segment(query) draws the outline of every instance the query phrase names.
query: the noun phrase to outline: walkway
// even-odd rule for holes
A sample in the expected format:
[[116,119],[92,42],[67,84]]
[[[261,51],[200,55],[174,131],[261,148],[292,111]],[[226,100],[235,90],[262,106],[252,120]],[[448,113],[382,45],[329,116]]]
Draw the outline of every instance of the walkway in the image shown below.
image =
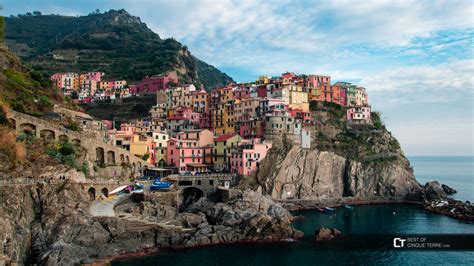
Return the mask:
[[119,194],[121,195],[112,196],[106,199],[102,200],[97,200],[92,203],[90,207],[90,211],[91,215],[97,217],[99,216],[114,217],[115,215],[114,207],[118,202],[126,197],[130,197],[130,194]]

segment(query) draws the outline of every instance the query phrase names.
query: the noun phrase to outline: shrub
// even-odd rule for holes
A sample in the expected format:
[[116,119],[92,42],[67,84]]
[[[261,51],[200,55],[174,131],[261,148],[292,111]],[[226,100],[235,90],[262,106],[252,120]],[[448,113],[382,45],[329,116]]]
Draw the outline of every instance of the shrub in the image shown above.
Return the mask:
[[70,130],[76,131],[80,131],[81,128],[80,127],[78,123],[74,122],[69,122],[69,123],[65,125],[65,129],[66,128]]
[[33,134],[25,132],[21,132],[17,135],[16,140],[16,141],[21,142],[27,142],[29,144],[33,144],[36,138]]
[[76,152],[73,144],[66,142],[62,142],[64,143],[55,143],[49,144],[46,150],[46,154],[55,159],[60,163],[67,165],[71,167],[76,167],[76,163],[75,160],[76,156]]
[[13,163],[20,161],[23,161],[26,157],[26,150],[24,142],[18,142],[15,131],[5,126],[0,126],[0,153],[4,154],[9,161]]
[[83,162],[81,169],[84,174],[87,178],[88,175],[89,177],[90,171],[88,164],[85,162]]

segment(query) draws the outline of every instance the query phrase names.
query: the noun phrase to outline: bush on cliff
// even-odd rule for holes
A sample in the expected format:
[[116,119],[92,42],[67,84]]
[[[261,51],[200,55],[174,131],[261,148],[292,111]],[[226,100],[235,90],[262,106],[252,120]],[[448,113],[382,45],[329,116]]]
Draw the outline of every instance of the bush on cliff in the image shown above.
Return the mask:
[[0,160],[5,161],[10,164],[14,165],[20,162],[25,160],[26,156],[26,150],[24,141],[17,142],[16,133],[14,130],[6,126],[0,125]]
[[59,162],[63,164],[67,165],[71,167],[76,167],[76,151],[74,145],[71,143],[65,142],[61,142],[63,143],[53,143],[49,144],[46,150],[46,154],[55,159]]

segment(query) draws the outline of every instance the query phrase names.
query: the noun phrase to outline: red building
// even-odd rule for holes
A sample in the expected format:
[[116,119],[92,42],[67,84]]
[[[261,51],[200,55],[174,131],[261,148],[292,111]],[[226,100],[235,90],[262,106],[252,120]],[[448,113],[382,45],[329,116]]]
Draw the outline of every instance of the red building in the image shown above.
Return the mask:
[[169,72],[164,75],[159,75],[145,78],[139,83],[135,85],[130,85],[130,94],[155,94],[157,91],[169,89],[169,82],[178,83],[178,78],[177,73],[173,71],[174,72]]

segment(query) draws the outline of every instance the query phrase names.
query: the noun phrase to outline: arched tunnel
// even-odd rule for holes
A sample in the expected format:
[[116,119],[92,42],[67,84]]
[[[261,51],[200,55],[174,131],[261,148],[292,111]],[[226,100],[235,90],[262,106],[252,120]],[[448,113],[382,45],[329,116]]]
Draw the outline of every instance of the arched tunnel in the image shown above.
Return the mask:
[[204,192],[200,189],[195,187],[188,187],[184,189],[183,189],[181,193],[182,197],[182,202],[180,208],[180,210],[184,210],[185,209],[192,204],[196,202],[201,198],[204,196]]

